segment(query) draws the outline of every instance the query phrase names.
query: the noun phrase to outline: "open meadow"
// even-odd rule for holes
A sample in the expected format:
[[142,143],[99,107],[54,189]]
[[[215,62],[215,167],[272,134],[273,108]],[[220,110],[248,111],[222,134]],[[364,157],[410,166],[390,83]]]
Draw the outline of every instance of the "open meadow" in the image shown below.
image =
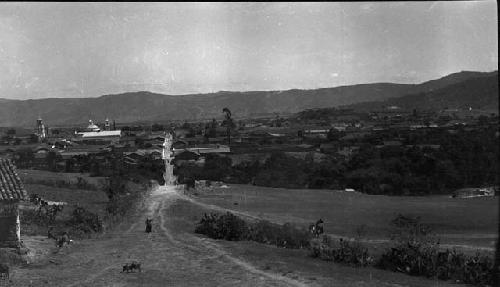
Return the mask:
[[90,177],[88,173],[71,173],[53,172],[42,170],[19,169],[18,174],[22,180],[26,184],[42,184],[51,186],[62,187],[68,187],[84,189],[93,189],[95,190],[100,189],[105,182],[105,177]]
[[[21,233],[25,235],[34,236],[46,236],[49,226],[53,227],[56,234],[73,229],[68,223],[73,218],[73,212],[76,207],[80,207],[102,218],[106,215],[106,207],[108,200],[106,193],[102,189],[102,184],[105,178],[91,177],[85,174],[75,173],[59,173],[37,170],[19,170],[18,173],[24,183],[25,188],[29,195],[37,195],[45,201],[63,203],[64,207],[62,211],[58,212],[53,222],[41,222],[36,214],[39,207],[33,204],[24,204],[21,210]],[[73,231],[73,236],[76,236]]]
[[414,216],[420,216],[422,222],[431,226],[433,233],[439,237],[443,246],[452,245],[470,250],[478,249],[493,251],[497,237],[499,203],[497,197],[483,197],[466,199],[452,198],[445,196],[429,196],[421,197],[369,195],[353,192],[346,192],[326,190],[303,190],[261,187],[249,185],[231,185],[226,188],[214,187],[196,191],[193,195],[198,200],[204,203],[246,213],[264,219],[279,223],[289,222],[301,227],[306,227],[320,218],[324,220],[325,233],[350,238],[357,236],[360,230],[365,239],[374,243],[388,241],[392,228],[390,222],[399,214]]
[[[252,265],[261,270],[294,279],[308,281],[307,286],[407,286],[422,287],[433,286],[458,286],[452,282],[407,275],[401,273],[378,269],[372,266],[361,268],[357,268],[344,264],[338,264],[330,261],[320,260],[312,257],[310,251],[306,249],[299,249],[279,248],[275,246],[249,241],[230,241],[205,238],[206,235],[192,234],[203,213],[208,213],[217,210],[201,203],[201,198],[195,198],[194,201],[178,201],[169,208],[166,215],[169,220],[167,227],[171,230],[175,230],[183,239],[195,236],[204,240],[205,244],[212,242],[216,243],[224,252]],[[233,209],[228,203],[228,209]]]

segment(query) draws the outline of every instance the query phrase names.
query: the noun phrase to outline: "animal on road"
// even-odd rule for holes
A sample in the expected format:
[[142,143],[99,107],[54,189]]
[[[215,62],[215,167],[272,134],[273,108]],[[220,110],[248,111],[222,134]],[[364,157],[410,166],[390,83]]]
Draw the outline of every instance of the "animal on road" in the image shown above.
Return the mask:
[[136,271],[141,272],[141,263],[134,261],[130,263],[126,263],[124,266],[123,264],[122,273],[125,273],[134,272],[134,270],[138,270]]
[[72,242],[72,241],[69,237],[68,233],[66,232],[64,232],[62,236],[56,239],[56,244],[59,248],[63,247],[64,243],[69,244],[73,243]]

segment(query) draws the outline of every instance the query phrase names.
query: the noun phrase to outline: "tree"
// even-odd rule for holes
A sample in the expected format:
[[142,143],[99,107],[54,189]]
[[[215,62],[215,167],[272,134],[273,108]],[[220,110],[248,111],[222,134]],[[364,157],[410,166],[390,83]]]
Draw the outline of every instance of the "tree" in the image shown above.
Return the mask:
[[160,124],[156,124],[156,123],[152,125],[152,131],[162,131],[164,130],[164,126]]
[[233,119],[231,117],[231,111],[226,107],[224,108],[223,108],[222,112],[225,113],[225,119],[223,123],[223,126],[226,126],[227,132],[228,144],[232,143],[231,142],[231,136],[230,138],[231,131],[235,126]]
[[29,139],[29,143],[37,143],[38,141],[38,136],[35,134],[30,134]]
[[61,156],[57,154],[57,153],[53,151],[49,151],[47,154],[46,161],[47,166],[50,171],[57,171],[57,165],[56,165],[59,158],[60,160]]
[[215,119],[212,119],[212,122],[210,124],[208,136],[209,138],[213,138],[216,137],[216,133],[217,123]]
[[280,118],[279,114],[276,114],[275,120],[274,122],[274,126],[276,127],[280,127],[282,126],[282,122],[283,122],[282,118]]

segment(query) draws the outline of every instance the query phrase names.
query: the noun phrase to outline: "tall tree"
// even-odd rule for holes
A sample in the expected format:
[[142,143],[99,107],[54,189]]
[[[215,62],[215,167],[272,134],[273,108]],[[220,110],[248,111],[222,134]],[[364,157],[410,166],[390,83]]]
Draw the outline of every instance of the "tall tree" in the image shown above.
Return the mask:
[[228,144],[232,143],[231,142],[231,136],[230,138],[231,130],[235,127],[234,120],[233,122],[231,111],[226,107],[224,108],[223,108],[222,112],[225,113],[225,119],[223,123],[226,127],[227,132]]

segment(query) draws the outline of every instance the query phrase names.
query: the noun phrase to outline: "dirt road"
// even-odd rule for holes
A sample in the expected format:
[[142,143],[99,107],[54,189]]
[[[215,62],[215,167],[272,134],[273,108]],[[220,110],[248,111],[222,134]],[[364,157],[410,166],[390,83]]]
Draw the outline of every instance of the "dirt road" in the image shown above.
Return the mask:
[[[31,264],[27,267],[15,269],[11,274],[13,282],[10,286],[317,286],[317,284],[301,278],[292,278],[268,271],[263,271],[248,263],[227,253],[212,240],[200,238],[189,234],[181,234],[169,229],[167,210],[176,200],[187,200],[184,196],[176,192],[175,187],[159,187],[151,192],[151,195],[147,198],[144,212],[127,221],[112,232],[96,239],[85,240],[64,248],[37,263]],[[123,264],[135,260],[142,262],[142,273],[121,273]],[[146,216],[153,218],[153,233],[147,235],[144,231],[144,223]]]

